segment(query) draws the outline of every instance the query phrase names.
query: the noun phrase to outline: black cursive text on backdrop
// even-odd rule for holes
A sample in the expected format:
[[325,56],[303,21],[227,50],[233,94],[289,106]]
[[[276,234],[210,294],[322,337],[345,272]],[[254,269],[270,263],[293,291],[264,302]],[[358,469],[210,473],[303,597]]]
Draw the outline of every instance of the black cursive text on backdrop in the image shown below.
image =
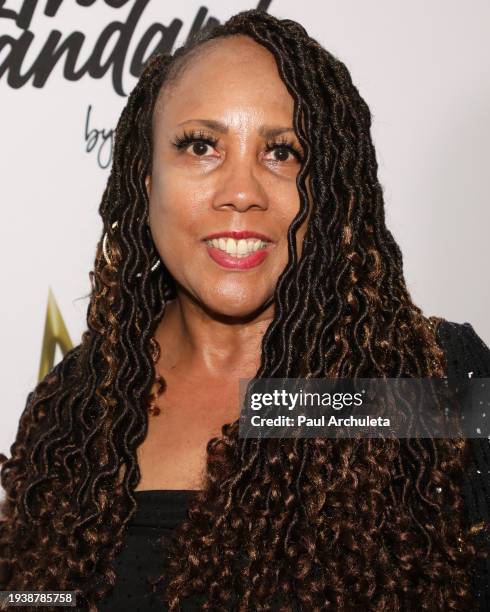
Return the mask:
[[100,168],[104,169],[110,166],[112,159],[114,133],[114,129],[99,129],[90,127],[90,117],[92,109],[92,105],[89,105],[87,110],[85,122],[85,136],[86,152],[89,153],[98,145],[97,154],[97,162]]
[[[22,88],[31,78],[33,87],[40,88],[44,86],[57,63],[63,58],[63,77],[69,81],[76,81],[88,74],[91,78],[100,79],[112,68],[112,84],[115,92],[121,96],[126,96],[123,86],[123,78],[129,46],[139,20],[151,0],[103,0],[105,4],[114,9],[119,9],[131,2],[132,7],[125,22],[113,21],[103,29],[89,54],[87,61],[80,66],[78,60],[86,38],[82,32],[76,31],[66,34],[55,28],[50,32],[40,52],[29,67],[24,66],[26,56],[36,35],[29,29],[34,15],[40,4],[44,4],[44,15],[54,19],[64,0],[23,0],[19,10],[9,9],[7,0],[0,0],[0,25],[3,19],[13,22],[22,32],[17,38],[6,34],[0,36],[0,52],[5,57],[0,63],[0,81],[6,73],[7,84],[14,89]],[[128,68],[130,76],[139,77],[144,64],[151,55],[158,52],[171,52],[183,24],[182,19],[174,18],[168,26],[155,22],[148,28],[139,41],[130,60]],[[210,28],[220,22],[211,15],[204,24],[208,9],[202,5],[198,10],[188,34],[189,39],[200,30]],[[88,8],[94,5],[97,0],[75,0],[79,6]],[[268,11],[271,0],[260,0],[257,9]],[[116,40],[107,59],[103,60],[109,41]],[[83,48],[84,55],[87,56],[87,49]],[[3,53],[6,48],[8,54]]]

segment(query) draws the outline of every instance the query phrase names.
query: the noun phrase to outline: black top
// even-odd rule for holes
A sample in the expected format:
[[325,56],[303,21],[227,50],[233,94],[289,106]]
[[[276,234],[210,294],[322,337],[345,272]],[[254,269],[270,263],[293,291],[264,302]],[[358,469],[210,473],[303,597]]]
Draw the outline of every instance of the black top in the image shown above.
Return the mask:
[[[150,490],[146,491],[136,491],[135,495],[138,505],[136,512],[129,524],[123,548],[114,563],[117,578],[115,587],[110,595],[97,604],[98,611],[123,612],[127,611],[135,612],[167,610],[166,606],[153,594],[147,584],[147,577],[160,575],[163,562],[165,536],[169,537],[175,527],[185,518],[188,500],[194,492],[190,490]],[[201,610],[200,606],[182,603],[181,607],[185,612],[192,610]],[[163,538],[161,549],[156,540]]]
[[[138,508],[128,526],[123,548],[114,562],[117,583],[111,593],[98,604],[99,612],[119,612],[123,611],[142,612],[157,610],[166,611],[166,607],[147,585],[147,578],[160,576],[166,539],[177,525],[186,517],[188,501],[194,490],[151,490],[135,492]],[[460,324],[444,321],[438,327],[438,338],[447,356],[449,377],[490,377],[490,351],[469,323]],[[471,524],[483,521],[490,521],[490,440],[483,438],[469,439],[473,454],[473,461],[465,480],[463,494]],[[490,608],[490,559],[477,561],[472,578],[473,590],[478,598],[480,612],[488,612]],[[200,606],[192,600],[181,605],[182,611],[201,610]],[[163,537],[161,549],[157,541]],[[490,419],[490,406],[486,413]]]

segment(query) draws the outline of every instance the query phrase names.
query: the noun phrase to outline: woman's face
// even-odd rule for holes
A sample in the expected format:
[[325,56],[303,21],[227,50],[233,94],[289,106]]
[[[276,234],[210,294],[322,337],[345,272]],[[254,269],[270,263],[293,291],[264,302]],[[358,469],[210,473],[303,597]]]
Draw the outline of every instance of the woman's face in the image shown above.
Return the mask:
[[[166,267],[183,290],[212,312],[233,317],[246,317],[260,311],[272,298],[278,278],[288,262],[287,230],[298,211],[300,203],[296,182],[303,152],[293,129],[293,100],[279,75],[274,58],[265,48],[244,35],[210,42],[194,57],[171,87],[160,92],[153,118],[153,139],[154,149],[151,175],[145,179],[150,202],[149,223],[156,247]],[[297,248],[300,255],[307,220],[297,232]]]

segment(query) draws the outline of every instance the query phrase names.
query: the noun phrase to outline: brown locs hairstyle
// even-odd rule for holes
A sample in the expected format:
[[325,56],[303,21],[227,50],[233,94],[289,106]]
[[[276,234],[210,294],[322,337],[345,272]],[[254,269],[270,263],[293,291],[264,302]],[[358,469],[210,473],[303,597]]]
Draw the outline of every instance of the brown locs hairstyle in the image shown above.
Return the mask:
[[[207,41],[239,34],[250,36],[274,54],[281,77],[295,101],[294,126],[306,154],[297,181],[302,206],[288,233],[290,259],[276,286],[274,318],[263,338],[261,365],[255,377],[443,377],[447,365],[432,324],[412,302],[404,281],[401,252],[385,224],[382,187],[377,179],[377,162],[370,133],[371,115],[344,64],[319,45],[298,23],[251,9],[198,36],[174,53],[153,56],[128,100],[117,126],[112,170],[100,206],[112,264],[105,262],[100,241],[96,253],[87,323],[81,344],[70,351],[29,395],[9,458],[2,466],[1,483],[6,492],[0,536],[1,589],[76,590],[79,604],[92,610],[116,581],[112,561],[121,549],[127,525],[136,510],[134,490],[140,479],[136,450],[143,440],[165,382],[154,372],[160,349],[152,336],[169,300],[175,296],[175,283],[163,265],[152,274],[149,268],[157,255],[147,222],[148,200],[144,182],[152,161],[152,112],[161,87],[170,85]],[[202,609],[268,610],[280,601],[285,610],[461,610],[471,606],[470,566],[477,551],[465,524],[460,484],[468,452],[465,440],[430,439],[239,439],[237,422],[223,425],[222,436],[208,441],[206,487],[190,501],[189,519],[178,528],[165,572],[153,582],[172,611],[193,593],[201,598]],[[308,213],[307,174],[311,179],[311,215],[299,262],[295,250],[294,232]]]

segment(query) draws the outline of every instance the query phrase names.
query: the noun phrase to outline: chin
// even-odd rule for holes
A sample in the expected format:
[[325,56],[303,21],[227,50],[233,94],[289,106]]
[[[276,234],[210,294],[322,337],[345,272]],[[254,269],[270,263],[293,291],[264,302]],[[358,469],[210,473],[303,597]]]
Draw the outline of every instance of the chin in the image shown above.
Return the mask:
[[216,316],[239,319],[252,319],[259,315],[271,302],[272,297],[264,296],[264,299],[258,299],[258,296],[252,292],[252,295],[239,295],[225,296],[221,295],[202,300],[207,310]]

